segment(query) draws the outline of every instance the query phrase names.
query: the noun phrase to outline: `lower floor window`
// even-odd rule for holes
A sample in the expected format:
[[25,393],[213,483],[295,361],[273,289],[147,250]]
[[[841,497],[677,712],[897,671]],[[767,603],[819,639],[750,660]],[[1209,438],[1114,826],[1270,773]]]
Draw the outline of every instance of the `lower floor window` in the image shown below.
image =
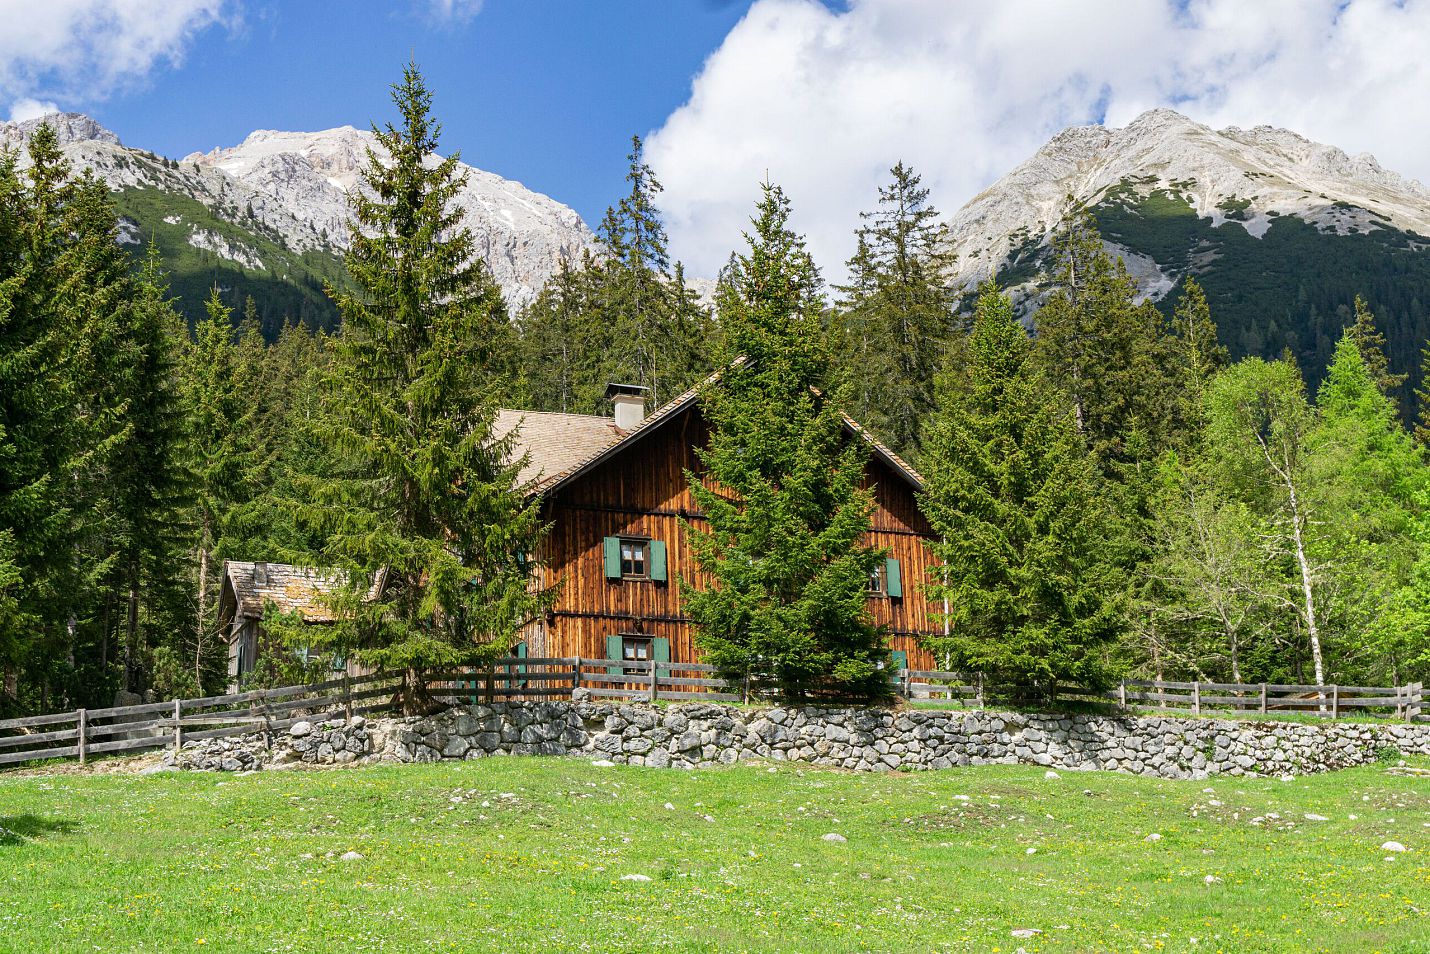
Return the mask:
[[[622,635],[622,660],[628,662],[648,663],[651,658],[652,638],[647,636]],[[630,674],[641,673],[643,669],[627,668],[625,673]]]

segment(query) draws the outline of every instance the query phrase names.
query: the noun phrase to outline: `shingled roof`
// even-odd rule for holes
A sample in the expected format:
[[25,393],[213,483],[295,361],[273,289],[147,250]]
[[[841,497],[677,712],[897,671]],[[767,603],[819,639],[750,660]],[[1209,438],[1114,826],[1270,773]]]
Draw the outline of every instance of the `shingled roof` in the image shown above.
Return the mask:
[[[596,466],[623,450],[696,403],[702,390],[719,379],[721,372],[717,371],[699,384],[656,409],[637,426],[628,430],[617,428],[609,416],[506,410],[498,411],[496,432],[503,436],[519,424],[516,445],[528,454],[528,460],[520,475],[521,482],[530,486],[533,495],[550,491]],[[915,469],[845,413],[843,419],[847,431],[865,440],[874,453],[917,490],[923,490],[923,478]]]
[[585,460],[618,442],[629,433],[615,426],[611,417],[593,415],[501,409],[497,413],[494,432],[500,438],[519,426],[516,444],[519,451],[527,454],[527,461],[519,476],[520,484],[532,486],[536,493],[562,478]]
[[306,622],[329,623],[335,618],[325,599],[344,585],[344,578],[338,571],[293,566],[285,564],[226,561],[224,569],[225,577],[224,592],[221,599],[228,599],[230,592],[235,603],[234,619],[262,619],[266,603],[272,601],[282,613],[299,611]]

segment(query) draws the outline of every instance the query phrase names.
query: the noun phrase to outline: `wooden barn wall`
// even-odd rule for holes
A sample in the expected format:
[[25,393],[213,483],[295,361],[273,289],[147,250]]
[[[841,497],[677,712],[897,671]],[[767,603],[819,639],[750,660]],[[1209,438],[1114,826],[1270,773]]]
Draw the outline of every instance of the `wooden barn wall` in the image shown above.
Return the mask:
[[[605,657],[607,635],[637,633],[670,639],[672,661],[699,660],[678,582],[682,578],[701,588],[709,579],[696,569],[683,517],[698,526],[701,520],[683,472],[700,469],[694,447],[703,446],[708,433],[697,409],[667,423],[614,458],[560,489],[546,504],[546,516],[553,526],[544,546],[547,584],[560,586],[553,613],[544,624],[531,628],[528,640],[533,655]],[[937,625],[926,597],[927,566],[933,561],[921,538],[929,532],[909,486],[885,464],[873,461],[868,482],[875,487],[876,510],[871,539],[901,561],[904,589],[903,599],[873,598],[870,602],[874,619],[893,630],[892,648],[908,651],[911,667],[932,668],[933,657],[918,646],[914,634],[933,632]],[[667,543],[667,582],[606,580],[601,542],[608,536],[649,537]]]

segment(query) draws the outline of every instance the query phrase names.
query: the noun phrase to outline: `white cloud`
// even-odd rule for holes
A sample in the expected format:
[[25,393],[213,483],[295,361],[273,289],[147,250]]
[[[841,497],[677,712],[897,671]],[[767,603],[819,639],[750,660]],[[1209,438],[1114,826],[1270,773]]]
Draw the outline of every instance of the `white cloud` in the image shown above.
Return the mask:
[[161,62],[178,63],[194,34],[224,19],[225,0],[0,0],[0,103],[11,102],[15,111],[41,97],[47,100],[101,99],[144,78]]
[[425,7],[428,13],[433,19],[443,22],[465,22],[475,17],[481,10],[486,0],[419,0],[419,4]]
[[813,0],[758,0],[696,76],[690,98],[649,138],[647,156],[667,189],[662,198],[675,252],[698,274],[713,274],[739,240],[765,172],[791,195],[797,220],[826,272],[837,274],[849,252],[859,210],[869,207],[891,164],[902,159],[921,173],[939,208],[949,213],[1029,155],[1065,125],[1098,120],[1121,126],[1146,109],[1167,104],[1213,126],[1275,124],[1354,152],[1372,151],[1388,168],[1423,179],[1430,179],[1430,0],[1103,0],[1071,3],[1052,0],[852,0],[839,12]]
[[25,98],[17,101],[12,105],[8,122],[17,123],[39,118],[60,111],[58,105],[51,101],[42,102],[31,98]]

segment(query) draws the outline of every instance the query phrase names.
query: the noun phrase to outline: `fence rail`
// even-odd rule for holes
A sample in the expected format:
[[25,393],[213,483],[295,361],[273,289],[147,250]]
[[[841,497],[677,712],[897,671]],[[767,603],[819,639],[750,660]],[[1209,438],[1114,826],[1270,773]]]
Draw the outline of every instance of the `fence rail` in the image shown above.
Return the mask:
[[[309,685],[247,691],[203,698],[66,712],[0,721],[0,766],[53,758],[78,758],[82,764],[92,755],[181,747],[183,742],[289,728],[312,713],[341,708],[346,717],[385,710],[401,679],[397,673],[375,673]],[[698,663],[570,657],[500,658],[485,667],[431,674],[425,688],[437,700],[451,704],[475,704],[515,700],[569,699],[575,689],[586,689],[592,698],[608,700],[739,702],[766,696],[764,686],[721,678],[714,666]],[[1427,722],[1422,682],[1396,687],[1280,685],[1126,679],[1109,691],[1057,685],[1058,696],[1103,704],[1114,703],[1119,710],[1223,715],[1305,713],[1333,718],[1349,712],[1415,722]],[[908,699],[943,699],[980,709],[985,705],[985,681],[980,674],[970,681],[954,671],[900,669],[889,672],[891,690]]]
[[335,679],[313,685],[258,690],[192,699],[75,711],[0,721],[0,766],[56,758],[77,758],[82,765],[92,755],[143,751],[173,746],[178,749],[186,741],[219,738],[262,730],[270,732],[288,727],[307,718],[307,714],[339,708],[349,717],[388,708],[384,698],[392,696],[397,678],[394,674],[377,673],[363,676]]

